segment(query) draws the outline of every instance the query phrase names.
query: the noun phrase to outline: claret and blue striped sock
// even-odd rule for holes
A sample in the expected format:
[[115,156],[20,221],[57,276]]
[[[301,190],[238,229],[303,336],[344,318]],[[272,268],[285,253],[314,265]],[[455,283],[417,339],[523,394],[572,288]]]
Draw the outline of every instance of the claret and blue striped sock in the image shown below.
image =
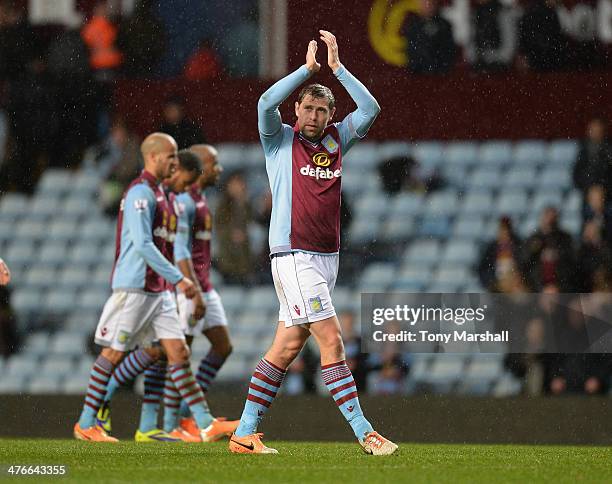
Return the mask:
[[138,349],[127,355],[120,364],[116,367],[108,384],[107,392],[104,400],[106,402],[110,401],[119,387],[128,385],[131,382],[140,374],[144,372],[146,368],[150,366],[154,361],[144,349]]
[[351,426],[356,436],[359,440],[363,440],[365,436],[373,430],[371,424],[365,419],[359,401],[356,385],[351,372],[344,360],[338,362],[326,365],[322,365],[322,379],[333,397],[336,404],[345,418]]
[[181,396],[174,385],[169,372],[167,372],[166,377],[164,391],[164,403],[163,426],[164,431],[169,433],[178,427],[178,414],[181,401]]
[[[195,377],[205,396],[207,392],[218,371],[219,371],[226,359],[225,357],[222,357],[211,351],[201,361]],[[183,400],[180,407],[179,414],[182,417],[188,417],[191,415],[187,403]],[[205,403],[207,405],[206,400]]]
[[92,427],[95,423],[95,418],[98,411],[104,400],[107,390],[107,386],[113,370],[113,364],[106,358],[100,355],[96,360],[91,371],[83,409],[79,420],[79,424],[82,429],[86,429]]
[[176,364],[168,366],[168,370],[174,386],[179,393],[181,398],[186,401],[190,411],[200,429],[205,429],[211,424],[214,418],[211,414],[206,403],[204,395],[200,387],[194,378],[189,362],[182,364]]
[[257,431],[258,426],[267,410],[273,401],[280,387],[287,369],[283,369],[271,363],[264,358],[257,365],[250,381],[248,394],[244,409],[241,418],[239,426],[236,431],[237,436],[242,437],[253,434]]
[[164,360],[159,360],[147,368],[144,373],[144,392],[139,429],[143,433],[157,428],[158,414],[160,404],[164,391],[166,376],[166,370],[167,362]]

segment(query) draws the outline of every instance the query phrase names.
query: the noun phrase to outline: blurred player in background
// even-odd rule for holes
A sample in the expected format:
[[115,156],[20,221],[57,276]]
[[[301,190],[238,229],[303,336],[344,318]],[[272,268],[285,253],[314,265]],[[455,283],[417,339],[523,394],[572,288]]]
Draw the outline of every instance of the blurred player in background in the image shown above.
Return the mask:
[[104,347],[93,366],[83,409],[79,420],[74,427],[74,437],[80,440],[106,442],[117,442],[95,423],[96,415],[103,402],[113,370],[131,348],[146,341],[159,340],[167,356],[170,385],[177,388],[183,398],[187,399],[190,409],[199,424],[206,412],[203,403],[204,397],[192,374],[189,362],[189,351],[179,324],[175,301],[168,289],[168,284],[174,284],[189,297],[195,297],[195,287],[192,281],[181,274],[167,258],[167,236],[170,212],[167,199],[160,185],[161,180],[170,177],[176,168],[177,146],[173,138],[161,133],[153,133],[142,142],[141,150],[144,161],[144,170],[129,186],[121,205],[117,226],[117,246],[112,278],[113,293],[105,305],[95,335],[95,342]]
[[10,271],[8,267],[4,261],[0,258],[0,285],[5,286],[3,285],[7,285],[10,281],[11,277]]
[[[197,298],[189,299],[179,291],[178,296],[179,315],[187,341],[190,346],[195,335],[202,334],[208,339],[211,345],[209,353],[201,360],[196,377],[205,395],[216,375],[232,351],[226,314],[220,296],[212,285],[210,278],[211,259],[212,215],[204,192],[206,188],[216,185],[222,170],[217,160],[217,150],[209,145],[195,145],[189,149],[202,160],[203,171],[197,182],[185,192],[176,197],[179,212],[178,229],[176,237],[174,255],[178,267],[184,275],[194,281],[205,303],[206,311],[204,316],[194,308]],[[219,418],[212,421],[210,429],[206,430],[208,440],[212,441],[231,435],[238,425],[238,421],[226,421]],[[197,424],[189,414],[189,409],[184,400],[180,407],[180,427],[192,435],[197,435]],[[172,408],[168,408],[168,422],[164,417],[164,429],[176,428],[176,418],[171,414]]]
[[258,127],[266,158],[266,164],[273,200],[269,239],[271,251],[273,279],[280,304],[279,321],[272,345],[253,373],[240,425],[230,440],[229,450],[238,453],[278,453],[263,444],[256,428],[274,399],[288,367],[297,356],[310,335],[314,336],[321,353],[322,377],[341,412],[351,426],[358,441],[366,453],[377,455],[391,454],[397,449],[396,445],[376,432],[364,416],[360,406],[355,382],[346,362],[340,327],[331,299],[337,275],[340,240],[340,204],[342,159],[354,143],[365,136],[380,110],[378,103],[363,85],[340,63],[336,38],[329,31],[319,30],[320,38],[327,45],[328,65],[358,106],[340,123],[328,125],[335,113],[335,101],[330,89],[318,84],[311,84],[302,89],[295,104],[296,124],[293,128],[282,123],[278,107],[295,89],[321,68],[316,59],[317,42],[313,40],[308,45],[305,65],[275,84],[262,95],[258,104]]

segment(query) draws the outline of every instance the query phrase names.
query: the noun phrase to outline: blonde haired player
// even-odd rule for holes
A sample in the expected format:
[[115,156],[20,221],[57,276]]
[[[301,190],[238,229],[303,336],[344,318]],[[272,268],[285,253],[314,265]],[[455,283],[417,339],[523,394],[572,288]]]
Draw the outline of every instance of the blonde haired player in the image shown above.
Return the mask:
[[305,65],[276,83],[261,96],[258,105],[258,124],[273,200],[269,237],[273,278],[280,304],[279,321],[273,343],[253,373],[246,402],[239,426],[230,439],[229,449],[236,453],[278,453],[263,444],[257,427],[276,395],[288,367],[298,354],[309,337],[313,335],[320,349],[323,380],[363,449],[367,454],[388,455],[396,451],[398,446],[376,432],[361,411],[354,379],[346,363],[340,327],[331,299],[338,268],[342,158],[356,141],[364,137],[380,110],[378,103],[363,85],[340,63],[336,38],[329,31],[319,30],[320,38],[327,45],[328,65],[358,106],[341,123],[329,124],[335,113],[335,100],[329,88],[318,84],[311,84],[302,89],[295,104],[296,123],[294,127],[282,123],[278,107],[295,89],[319,70],[321,65],[316,61],[317,42],[313,40],[308,45]]

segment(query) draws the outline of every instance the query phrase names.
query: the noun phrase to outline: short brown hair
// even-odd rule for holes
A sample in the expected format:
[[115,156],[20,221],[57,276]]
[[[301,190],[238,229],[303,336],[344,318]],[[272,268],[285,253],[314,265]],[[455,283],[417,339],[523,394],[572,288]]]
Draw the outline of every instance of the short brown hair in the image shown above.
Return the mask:
[[326,98],[328,101],[328,105],[330,109],[333,109],[335,105],[335,99],[333,95],[331,90],[327,87],[320,84],[311,84],[304,87],[300,92],[298,98],[298,103],[301,103],[305,96],[309,95],[314,98]]

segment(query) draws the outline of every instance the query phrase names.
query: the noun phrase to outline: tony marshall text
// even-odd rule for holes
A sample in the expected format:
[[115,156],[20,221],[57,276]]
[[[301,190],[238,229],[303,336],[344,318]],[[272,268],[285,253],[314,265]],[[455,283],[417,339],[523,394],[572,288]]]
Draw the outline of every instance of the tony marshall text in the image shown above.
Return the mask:
[[487,331],[480,333],[471,333],[467,331],[454,331],[451,333],[440,334],[424,330],[414,331],[400,331],[396,333],[387,333],[379,330],[373,332],[373,340],[377,342],[435,342],[447,344],[453,342],[509,342],[509,331],[505,330],[498,333]]

